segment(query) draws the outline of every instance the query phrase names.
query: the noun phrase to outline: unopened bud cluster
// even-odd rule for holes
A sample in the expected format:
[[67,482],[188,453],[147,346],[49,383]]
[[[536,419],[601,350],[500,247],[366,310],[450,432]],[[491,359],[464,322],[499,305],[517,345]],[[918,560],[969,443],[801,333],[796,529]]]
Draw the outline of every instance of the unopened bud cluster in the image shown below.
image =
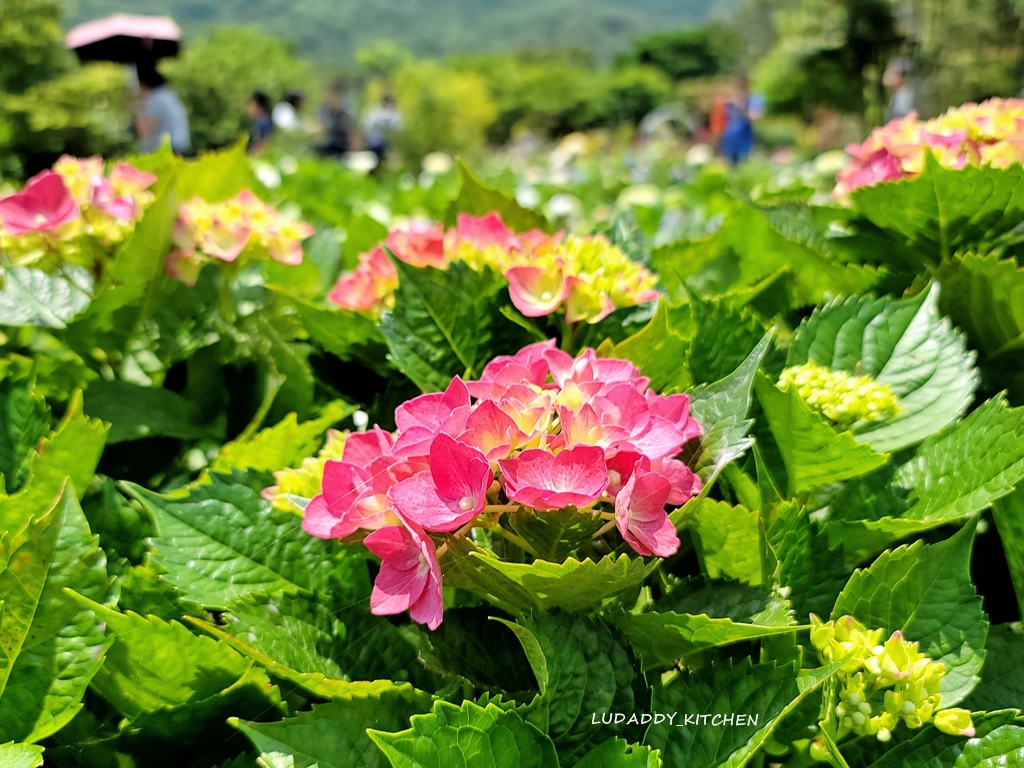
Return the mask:
[[900,409],[897,398],[888,385],[878,383],[868,376],[856,376],[841,370],[833,370],[812,362],[784,369],[779,377],[779,385],[783,390],[795,386],[800,397],[829,420],[841,426],[848,426],[859,421],[869,422],[887,419],[897,414]]
[[968,710],[953,708],[940,710],[942,699],[938,686],[946,671],[943,663],[934,661],[919,651],[918,642],[908,642],[898,630],[883,642],[884,630],[868,628],[849,615],[834,621],[823,622],[812,613],[810,638],[822,663],[843,662],[837,674],[841,687],[836,713],[838,720],[837,739],[847,735],[875,735],[881,742],[889,741],[893,729],[902,721],[910,728],[919,728],[930,722],[941,731],[952,735],[973,736],[975,731]]

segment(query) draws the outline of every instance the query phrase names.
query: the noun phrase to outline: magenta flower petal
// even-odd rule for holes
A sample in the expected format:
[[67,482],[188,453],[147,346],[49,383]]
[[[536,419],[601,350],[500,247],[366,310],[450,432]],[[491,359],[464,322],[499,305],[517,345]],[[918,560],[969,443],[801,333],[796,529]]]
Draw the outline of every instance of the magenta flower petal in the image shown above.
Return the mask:
[[382,560],[380,571],[374,585],[370,601],[371,612],[375,615],[391,615],[407,610],[415,621],[426,624],[432,631],[439,626],[443,617],[443,603],[441,573],[433,542],[421,531],[411,526],[388,526],[372,533],[364,539],[364,544]]
[[492,400],[484,400],[468,417],[466,425],[467,429],[459,437],[459,441],[475,448],[485,455],[490,462],[507,457],[513,447],[523,436],[513,420]]
[[469,391],[460,377],[455,376],[444,393],[430,393],[418,396],[398,406],[395,411],[395,422],[399,430],[403,431],[415,427],[422,427],[436,432],[456,408],[470,405]]
[[0,221],[5,230],[14,235],[51,230],[80,217],[78,205],[59,174],[46,170],[29,180],[22,191],[0,199]]
[[597,446],[579,445],[566,449],[555,455],[539,449],[525,450],[515,458],[499,461],[499,465],[506,484],[506,492],[511,500],[542,511],[558,510],[567,506],[584,507],[596,501],[607,487],[608,479],[603,450]]
[[378,425],[374,425],[372,429],[362,433],[357,432],[348,434],[346,437],[342,455],[343,460],[358,466],[367,467],[378,458],[391,455],[391,449],[394,442],[391,434],[381,429]]
[[654,554],[666,558],[678,551],[679,543],[676,531],[664,510],[671,487],[669,481],[657,473],[645,471],[639,461],[631,477],[623,487],[616,498],[615,511],[616,524],[625,541],[638,553],[645,556]]
[[522,250],[519,240],[515,233],[506,226],[501,217],[496,211],[492,211],[482,217],[476,217],[466,214],[459,214],[457,218],[457,228],[459,239],[466,241],[478,248],[483,249],[493,245],[509,250]]
[[[322,491],[308,505],[303,524],[308,533],[325,538],[344,538],[361,529],[374,530],[392,523],[394,519],[387,497],[376,491],[371,473],[357,465],[342,461],[326,461],[324,468]],[[306,518],[312,509],[312,516],[307,525]]]

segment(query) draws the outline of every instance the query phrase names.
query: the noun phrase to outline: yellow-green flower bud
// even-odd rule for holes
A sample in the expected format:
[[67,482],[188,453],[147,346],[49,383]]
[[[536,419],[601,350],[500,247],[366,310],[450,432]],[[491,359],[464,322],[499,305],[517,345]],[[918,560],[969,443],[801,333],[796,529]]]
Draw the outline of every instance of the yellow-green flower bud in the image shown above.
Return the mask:
[[879,384],[869,376],[857,376],[841,370],[833,370],[817,364],[812,361],[799,366],[790,367],[783,370],[779,378],[779,388],[786,389],[795,386],[798,393],[812,408],[837,425],[845,428],[856,422],[868,422],[888,419],[900,411],[897,397],[887,384]]
[[975,736],[975,729],[971,720],[970,712],[960,708],[951,708],[938,712],[934,717],[934,724],[940,731],[952,735],[971,737]]

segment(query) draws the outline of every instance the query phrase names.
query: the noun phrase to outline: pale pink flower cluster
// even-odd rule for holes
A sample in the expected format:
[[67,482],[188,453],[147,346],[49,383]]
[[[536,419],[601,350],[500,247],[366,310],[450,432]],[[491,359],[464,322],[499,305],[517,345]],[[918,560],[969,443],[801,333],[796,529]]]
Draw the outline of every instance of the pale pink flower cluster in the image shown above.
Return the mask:
[[627,360],[597,357],[591,348],[574,358],[547,341],[528,346],[513,356],[501,356],[489,362],[478,382],[455,377],[444,392],[421,395],[396,408],[394,434],[378,428],[348,435],[340,461],[325,462],[321,492],[306,507],[303,526],[312,536],[343,539],[368,530],[363,543],[383,561],[371,598],[371,610],[380,616],[409,610],[413,619],[435,629],[442,620],[442,581],[435,538],[480,526],[501,533],[500,516],[523,507],[541,514],[572,507],[609,521],[602,532],[615,528],[638,554],[666,557],[675,553],[680,543],[665,508],[680,505],[700,491],[701,481],[678,457],[685,442],[700,435],[701,428],[690,415],[690,399],[684,394],[661,396],[648,389],[649,381]]
[[304,258],[301,241],[313,235],[315,230],[308,224],[285,216],[264,202],[248,189],[243,189],[234,196],[221,202],[211,203],[198,197],[180,205],[173,233],[175,246],[166,262],[166,273],[190,285],[194,284],[203,265],[212,262],[234,263],[244,254],[255,259],[268,257],[281,263],[292,266],[300,264]]
[[524,316],[539,317],[564,309],[567,323],[597,322],[619,307],[635,306],[658,298],[655,276],[601,236],[583,237],[545,234],[537,229],[517,234],[506,226],[499,214],[493,211],[482,217],[459,214],[456,227],[446,230],[439,224],[416,222],[391,232],[383,243],[360,256],[357,268],[340,276],[327,300],[347,310],[374,313],[392,307],[399,277],[384,248],[411,266],[446,269],[451,261],[462,260],[478,271],[489,267],[506,277],[512,302]]
[[968,165],[1004,168],[1024,162],[1024,99],[1001,99],[995,98],[979,104],[969,103],[949,110],[939,117],[926,121],[919,120],[916,113],[894,120],[874,130],[863,143],[849,145],[845,150],[852,156],[849,164],[838,173],[833,194],[837,199],[846,200],[850,193],[859,187],[916,176],[924,169],[925,152],[932,152],[943,167],[960,169]]

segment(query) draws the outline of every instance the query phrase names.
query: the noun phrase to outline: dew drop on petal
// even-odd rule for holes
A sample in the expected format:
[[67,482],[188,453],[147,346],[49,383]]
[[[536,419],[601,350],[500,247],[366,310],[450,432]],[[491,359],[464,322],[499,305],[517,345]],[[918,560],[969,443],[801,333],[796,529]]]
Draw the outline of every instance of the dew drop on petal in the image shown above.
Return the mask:
[[459,502],[459,506],[462,511],[468,511],[474,508],[475,504],[475,499],[471,496],[464,496]]

